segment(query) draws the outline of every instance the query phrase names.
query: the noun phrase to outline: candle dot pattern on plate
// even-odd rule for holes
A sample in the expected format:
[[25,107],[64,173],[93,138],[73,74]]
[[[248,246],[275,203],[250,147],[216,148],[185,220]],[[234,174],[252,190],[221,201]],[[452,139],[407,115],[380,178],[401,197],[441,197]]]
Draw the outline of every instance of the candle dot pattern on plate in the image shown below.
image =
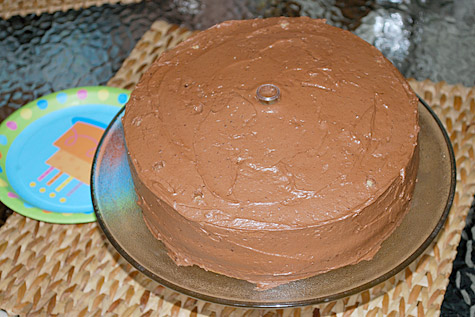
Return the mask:
[[32,110],[30,109],[24,108],[20,110],[20,115],[23,119],[28,120],[32,117]]
[[41,99],[37,101],[37,105],[39,109],[44,110],[48,107],[48,101],[44,100],[45,99]]
[[119,94],[118,98],[118,102],[122,104],[125,104],[128,100],[128,95],[124,93],[120,94]]
[[8,195],[10,198],[14,198],[14,199],[18,198],[18,195],[14,194],[16,193],[10,192],[9,191]]
[[7,127],[11,130],[16,130],[17,128],[17,123],[14,121],[8,121],[6,124]]
[[57,101],[62,104],[64,104],[67,100],[68,97],[66,93],[58,93],[56,97]]
[[103,101],[108,99],[109,95],[110,95],[108,91],[104,89],[103,89],[99,91],[98,92],[98,98]]
[[80,99],[86,99],[88,94],[87,95],[87,91],[84,89],[82,89],[77,92],[77,97]]

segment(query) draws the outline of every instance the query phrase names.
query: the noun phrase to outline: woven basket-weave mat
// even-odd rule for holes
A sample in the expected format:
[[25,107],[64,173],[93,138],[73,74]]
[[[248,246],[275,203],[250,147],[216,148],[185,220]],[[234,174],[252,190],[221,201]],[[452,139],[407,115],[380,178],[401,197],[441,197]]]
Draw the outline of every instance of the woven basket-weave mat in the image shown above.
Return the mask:
[[[68,225],[47,224],[14,213],[0,229],[0,307],[10,313],[23,315],[114,316],[147,316],[166,315],[177,316],[200,315],[295,316],[311,314],[318,316],[340,315],[345,316],[378,316],[382,315],[425,316],[438,315],[468,211],[475,191],[474,145],[475,141],[475,89],[426,81],[420,82],[409,80],[414,90],[430,104],[446,127],[454,148],[458,171],[456,192],[453,206],[446,223],[437,239],[424,253],[405,269],[388,280],[361,293],[328,303],[298,308],[263,310],[227,307],[190,298],[165,288],[136,270],[121,257],[109,243],[96,224]],[[175,45],[189,36],[192,32],[159,21],[144,35],[116,75],[109,81],[110,85],[129,89],[133,88],[140,76],[162,51]]]
[[120,3],[125,4],[139,2],[143,0],[0,0],[0,17],[6,19],[16,15],[24,16],[30,14],[35,14],[39,15],[46,12],[51,13],[58,11],[66,11],[70,9],[76,10],[93,6],[99,6],[105,4],[111,4]]

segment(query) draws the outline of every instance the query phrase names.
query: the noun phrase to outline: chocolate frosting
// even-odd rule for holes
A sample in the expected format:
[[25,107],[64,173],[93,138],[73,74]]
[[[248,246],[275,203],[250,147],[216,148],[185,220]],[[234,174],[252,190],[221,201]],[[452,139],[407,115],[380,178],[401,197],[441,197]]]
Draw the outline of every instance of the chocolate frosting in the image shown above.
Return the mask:
[[[163,241],[178,265],[197,265],[205,269],[252,282],[264,289],[371,258],[400,222],[408,210],[417,172],[418,148],[417,98],[395,67],[375,48],[349,32],[325,24],[323,20],[304,18],[273,18],[269,19],[224,22],[196,35],[161,55],[142,78],[127,104],[123,123],[134,182],[146,223],[154,235]],[[272,104],[261,103],[256,97],[256,91],[262,84],[274,84],[280,89],[280,99]]]

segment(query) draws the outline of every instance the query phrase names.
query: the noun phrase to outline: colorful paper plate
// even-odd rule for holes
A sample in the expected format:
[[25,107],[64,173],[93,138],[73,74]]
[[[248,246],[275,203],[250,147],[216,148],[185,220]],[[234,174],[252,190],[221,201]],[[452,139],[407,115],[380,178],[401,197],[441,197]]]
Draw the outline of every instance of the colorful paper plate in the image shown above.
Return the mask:
[[81,223],[95,221],[90,191],[90,173],[92,161],[97,145],[104,131],[117,112],[124,106],[129,96],[129,91],[110,87],[82,87],[57,92],[43,97],[29,103],[16,111],[0,124],[0,198],[3,203],[16,212],[34,219],[56,223]]

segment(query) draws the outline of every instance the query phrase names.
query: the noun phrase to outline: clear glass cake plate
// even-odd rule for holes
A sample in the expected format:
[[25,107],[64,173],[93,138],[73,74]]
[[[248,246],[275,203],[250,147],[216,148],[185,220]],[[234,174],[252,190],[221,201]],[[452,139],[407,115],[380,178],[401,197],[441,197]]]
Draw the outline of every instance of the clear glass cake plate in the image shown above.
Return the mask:
[[99,224],[109,241],[121,255],[140,271],[161,284],[172,289],[195,298],[226,305],[258,308],[303,306],[338,299],[367,289],[395,275],[421,255],[435,238],[446,221],[455,193],[456,174],[454,154],[447,134],[439,120],[430,108],[421,100],[419,107],[419,121],[421,128],[419,137],[420,147],[420,160],[416,186],[410,210],[402,223],[384,243],[373,259],[301,280],[293,282],[265,291],[257,291],[254,284],[204,270],[196,266],[188,267],[177,266],[168,256],[164,245],[152,236],[144,222],[141,210],[138,205],[128,165],[121,120],[124,108],[114,119],[106,131],[97,150],[93,165],[91,187],[95,212]]

